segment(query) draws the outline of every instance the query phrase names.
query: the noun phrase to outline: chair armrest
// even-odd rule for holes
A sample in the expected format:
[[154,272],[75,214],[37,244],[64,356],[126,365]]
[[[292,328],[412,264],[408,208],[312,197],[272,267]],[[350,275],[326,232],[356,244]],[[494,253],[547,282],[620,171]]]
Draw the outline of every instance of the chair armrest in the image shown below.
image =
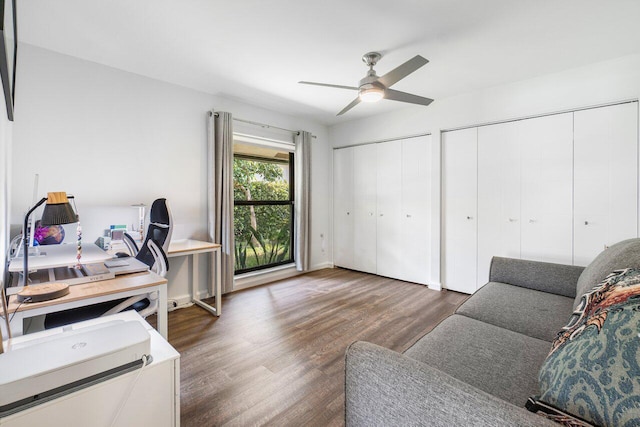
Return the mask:
[[578,279],[585,267],[550,263],[517,259],[498,257],[493,257],[491,262],[489,282],[499,282],[564,296],[572,298],[576,297],[576,287]]
[[347,349],[346,358],[345,399],[345,419],[347,427],[362,426],[388,426],[392,425],[415,426],[419,425],[442,426],[465,425],[556,426],[558,425],[523,408],[515,406],[465,383],[421,362],[398,353],[367,342],[356,342]]

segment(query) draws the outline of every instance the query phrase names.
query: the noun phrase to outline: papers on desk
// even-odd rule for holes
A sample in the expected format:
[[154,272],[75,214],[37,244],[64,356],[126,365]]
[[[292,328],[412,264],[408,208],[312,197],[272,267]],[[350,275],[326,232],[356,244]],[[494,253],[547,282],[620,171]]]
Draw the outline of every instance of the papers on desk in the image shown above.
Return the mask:
[[107,268],[116,275],[127,274],[142,272],[149,270],[149,266],[134,257],[127,257],[125,258],[118,258],[106,261],[104,263]]
[[[74,285],[111,279],[115,277],[114,272],[105,267],[104,263],[97,263],[84,265],[80,268],[70,267],[58,267],[38,270],[30,273],[30,285],[37,286],[40,284],[55,282],[62,282],[69,285]],[[9,295],[19,292],[22,288],[11,287],[6,290]]]

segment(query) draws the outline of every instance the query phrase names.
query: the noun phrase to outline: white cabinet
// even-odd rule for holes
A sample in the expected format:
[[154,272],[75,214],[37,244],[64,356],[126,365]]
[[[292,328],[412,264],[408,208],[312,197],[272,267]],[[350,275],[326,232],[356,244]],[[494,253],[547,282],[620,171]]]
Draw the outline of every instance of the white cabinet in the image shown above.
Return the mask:
[[430,240],[431,214],[430,206],[431,196],[431,136],[424,136],[334,150],[334,265],[427,285],[430,277],[431,244]]
[[478,128],[478,248],[477,267],[478,271],[477,286],[482,286],[488,282],[490,263],[493,256],[499,256],[517,258],[521,257],[521,153],[521,145],[518,135],[518,122],[508,122]]
[[377,148],[375,143],[354,148],[353,165],[353,209],[354,213],[353,226],[353,247],[354,251],[353,262],[353,268],[357,270],[375,274],[376,270],[377,212],[377,178],[376,174],[377,158]]
[[403,228],[402,209],[402,181],[403,140],[389,142],[377,144],[377,224],[377,274],[389,277],[399,278],[402,271],[403,243],[403,235],[398,229]]
[[566,113],[518,121],[519,139],[521,145],[522,173],[522,196],[521,257],[525,259],[566,264],[572,264],[572,222],[573,146],[573,113]]
[[401,268],[399,278],[406,281],[424,284],[428,284],[430,277],[431,267],[430,263],[431,255],[430,233],[431,221],[430,203],[431,199],[431,135],[407,139],[402,141],[402,177],[401,196],[402,202],[400,219],[401,227]]
[[574,238],[574,265],[586,265],[607,245],[638,235],[637,223],[638,219],[637,194],[638,130],[637,124],[638,103],[627,103],[619,105],[597,108],[575,112],[574,123],[575,170],[574,175],[574,207],[575,213],[573,226]]
[[477,127],[463,130],[447,132],[442,134],[443,180],[443,272],[443,279],[446,288],[462,292],[471,293],[476,291],[477,270]]
[[[74,327],[92,326],[109,321],[140,321],[150,333],[152,362],[146,367],[108,379],[98,380],[88,386],[26,409],[8,416],[0,418],[0,427],[31,427],[35,426],[62,427],[72,426],[99,427],[112,425],[117,414],[119,414],[114,425],[125,427],[143,426],[174,427],[180,425],[180,354],[134,311],[128,311],[75,324]],[[13,338],[11,346],[18,347],[38,338],[54,341],[61,328],[56,328],[32,334]]]
[[334,180],[333,184],[334,198],[334,231],[333,236],[334,248],[333,253],[335,265],[347,268],[353,268],[354,249],[353,242],[353,148],[344,148],[346,149],[334,150]]
[[638,236],[639,229],[638,190],[638,102],[627,103],[442,133],[443,181],[442,269],[444,286],[449,289],[471,293],[488,281],[491,257],[500,256],[566,264],[587,265],[605,247],[621,240]]

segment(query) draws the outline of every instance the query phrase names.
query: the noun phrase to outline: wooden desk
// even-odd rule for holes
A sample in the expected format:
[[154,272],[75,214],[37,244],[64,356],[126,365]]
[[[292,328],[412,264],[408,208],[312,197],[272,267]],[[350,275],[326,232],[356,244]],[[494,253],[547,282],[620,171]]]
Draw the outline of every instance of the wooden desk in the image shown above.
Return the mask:
[[[188,239],[182,240],[171,240],[167,255],[169,257],[188,256],[192,274],[191,284],[192,302],[208,311],[215,316],[221,316],[221,245],[214,243]],[[199,275],[199,266],[197,254],[211,253],[212,264],[211,279],[209,289],[210,295],[215,297],[215,308],[200,300],[198,293]]]
[[158,331],[166,340],[168,335],[167,292],[167,280],[152,272],[145,272],[118,276],[113,279],[69,286],[69,295],[52,300],[36,303],[18,303],[16,295],[10,297],[8,309],[9,317],[14,316],[11,322],[11,329],[13,336],[19,336],[23,334],[23,327],[24,319],[46,314],[122,298],[126,298],[136,295],[157,291],[159,295],[158,299],[157,326]]

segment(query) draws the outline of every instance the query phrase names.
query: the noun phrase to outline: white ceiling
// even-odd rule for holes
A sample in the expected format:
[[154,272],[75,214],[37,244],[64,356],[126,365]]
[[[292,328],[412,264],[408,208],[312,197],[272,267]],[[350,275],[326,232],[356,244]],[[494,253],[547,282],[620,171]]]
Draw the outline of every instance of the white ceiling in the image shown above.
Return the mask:
[[394,86],[398,90],[437,99],[640,52],[640,0],[393,0],[226,0],[29,0],[18,4],[19,41],[146,76],[284,112],[313,118],[323,123],[330,124],[403,108],[409,104],[385,100],[375,104],[361,104],[339,118],[334,115],[355,97],[354,92],[298,84],[299,79],[354,86],[367,70],[360,58],[365,52],[378,51],[384,54],[376,69],[381,76],[418,53],[430,60],[428,64]]

